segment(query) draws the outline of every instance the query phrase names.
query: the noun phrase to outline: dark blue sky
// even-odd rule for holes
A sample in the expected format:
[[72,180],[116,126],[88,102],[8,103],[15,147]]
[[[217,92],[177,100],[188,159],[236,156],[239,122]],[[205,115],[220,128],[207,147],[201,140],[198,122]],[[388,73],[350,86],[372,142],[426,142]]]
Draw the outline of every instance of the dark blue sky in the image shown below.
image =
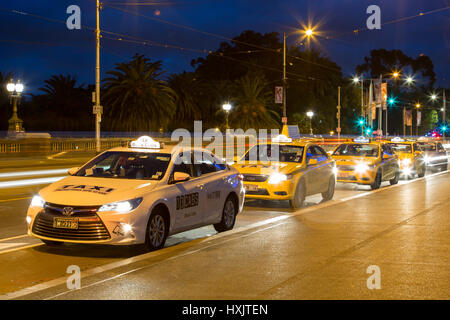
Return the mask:
[[[333,36],[346,33],[337,39],[318,38],[318,46],[333,60],[341,66],[345,75],[352,75],[356,65],[362,63],[365,56],[369,55],[371,48],[401,49],[409,56],[416,57],[422,53],[430,57],[434,63],[438,86],[450,86],[450,10],[443,11],[397,23],[382,26],[381,30],[365,31],[356,36],[350,31],[365,27],[367,18],[366,9],[370,4],[380,5],[382,23],[436,9],[450,6],[450,0],[283,0],[279,1],[253,0],[170,0],[171,5],[145,6],[120,6],[121,8],[231,38],[246,30],[254,30],[260,32],[289,31],[310,21],[320,24],[318,28],[323,35]],[[2,0],[0,4],[0,72],[14,71],[25,84],[28,92],[39,93],[38,88],[43,86],[43,81],[54,74],[71,74],[76,76],[80,83],[93,83],[95,63],[95,34],[87,28],[69,31],[64,24],[40,19],[27,15],[11,13],[11,9],[35,14],[44,17],[63,21],[67,20],[66,8],[72,4],[80,5],[83,25],[95,27],[95,0],[20,0],[10,1]],[[163,43],[194,49],[216,50],[222,39],[183,29],[105,7],[101,14],[101,27],[105,30]],[[113,68],[115,62],[126,61],[137,51],[153,59],[162,60],[164,69],[170,72],[191,71],[190,62],[200,54],[177,50],[139,45],[103,39],[102,43],[101,62],[102,73]],[[115,0],[111,2],[151,2],[148,0]],[[288,42],[292,45],[297,38],[291,37]],[[156,17],[155,10],[161,13]]]

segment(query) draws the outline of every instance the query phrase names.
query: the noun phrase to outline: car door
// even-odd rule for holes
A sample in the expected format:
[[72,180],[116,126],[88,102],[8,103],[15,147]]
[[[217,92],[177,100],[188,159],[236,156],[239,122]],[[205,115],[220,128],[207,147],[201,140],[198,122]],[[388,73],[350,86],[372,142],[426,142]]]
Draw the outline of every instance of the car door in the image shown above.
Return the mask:
[[323,192],[323,191],[328,189],[329,180],[333,173],[332,167],[332,163],[330,160],[328,155],[325,150],[324,150],[319,146],[315,145],[314,148],[317,158],[319,166],[318,168],[319,172],[320,179],[319,184],[319,192]]
[[200,201],[204,204],[204,208],[201,219],[203,224],[207,224],[211,222],[216,222],[222,213],[222,207],[226,196],[224,188],[225,182],[224,170],[219,170],[219,166],[215,163],[217,162],[210,153],[202,151],[194,151],[194,169],[198,177],[196,179],[197,185],[200,189]]
[[[309,146],[306,152],[305,159],[307,167],[305,174],[306,189],[307,195],[315,194],[319,192],[321,187],[321,178],[320,165],[314,146]],[[318,161],[314,164],[310,163],[311,160]]]
[[[395,177],[396,167],[396,161],[394,156],[394,152],[392,150],[387,144],[383,144],[382,146],[381,144],[381,153],[382,169],[382,173],[383,175],[382,180],[389,180]],[[389,157],[388,159],[384,159],[384,155],[388,155]]]
[[[178,230],[186,230],[195,226],[201,223],[204,203],[201,200],[201,196],[202,190],[199,188],[195,170],[192,161],[192,152],[185,152],[179,154],[175,161],[169,180],[169,184],[173,184],[172,197],[169,201],[173,206],[175,219],[174,225],[174,229]],[[173,176],[174,172],[181,172],[188,173],[191,177],[188,181],[173,183]]]

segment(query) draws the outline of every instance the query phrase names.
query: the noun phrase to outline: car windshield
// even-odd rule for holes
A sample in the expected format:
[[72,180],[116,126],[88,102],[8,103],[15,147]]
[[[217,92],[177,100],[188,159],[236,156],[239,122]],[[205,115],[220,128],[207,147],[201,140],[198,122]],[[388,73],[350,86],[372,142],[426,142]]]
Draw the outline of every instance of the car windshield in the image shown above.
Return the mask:
[[146,180],[160,180],[164,175],[170,162],[171,156],[170,154],[151,153],[139,152],[112,152],[105,152],[82,167],[76,174],[76,176],[96,177],[107,178],[127,179]]
[[275,144],[264,144],[260,145],[257,145],[250,149],[245,156],[244,161],[269,161],[286,162],[301,163],[303,158],[304,147],[302,146],[281,145]]
[[374,144],[358,144],[354,143],[356,144],[343,144],[338,147],[334,152],[333,155],[338,156],[349,156],[370,157],[378,157],[378,154],[379,146]]
[[412,152],[412,149],[410,144],[392,143],[389,144],[395,152],[410,153]]
[[423,143],[419,143],[421,150],[426,151],[436,151],[436,145],[432,143],[427,143],[421,142]]

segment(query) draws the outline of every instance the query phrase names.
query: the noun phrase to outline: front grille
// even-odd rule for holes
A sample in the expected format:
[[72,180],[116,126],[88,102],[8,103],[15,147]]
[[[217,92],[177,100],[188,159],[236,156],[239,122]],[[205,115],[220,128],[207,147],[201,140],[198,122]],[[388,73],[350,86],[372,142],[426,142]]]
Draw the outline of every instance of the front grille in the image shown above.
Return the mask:
[[346,171],[353,171],[355,170],[355,166],[347,165],[341,165],[337,166],[338,171],[339,170]]
[[269,195],[269,192],[265,189],[259,189],[256,191],[246,191],[246,195]]
[[357,178],[354,176],[344,176],[346,177],[340,176],[338,174],[337,179],[337,180],[350,181],[357,181]]
[[250,174],[244,174],[243,177],[244,177],[243,179],[244,181],[255,182],[263,182],[267,180],[269,176],[268,175]]
[[[94,241],[105,240],[110,239],[110,235],[106,227],[96,213],[97,207],[77,206],[73,207],[73,214],[69,216],[62,215],[62,209],[67,206],[58,205],[47,203],[44,210],[38,214],[33,225],[32,232],[37,235],[56,239],[69,240]],[[55,217],[74,217],[78,218],[78,229],[66,229],[53,227],[53,221]]]

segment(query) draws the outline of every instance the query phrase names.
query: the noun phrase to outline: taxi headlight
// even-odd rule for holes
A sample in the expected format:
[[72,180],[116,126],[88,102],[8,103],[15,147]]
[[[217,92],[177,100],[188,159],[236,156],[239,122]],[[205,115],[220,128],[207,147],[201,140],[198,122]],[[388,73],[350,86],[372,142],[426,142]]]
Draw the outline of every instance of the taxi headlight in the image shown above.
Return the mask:
[[121,213],[126,213],[131,211],[137,208],[142,201],[143,197],[134,199],[131,200],[114,202],[112,203],[102,205],[98,210],[98,212],[113,211]]
[[356,174],[357,173],[362,174],[368,171],[371,168],[366,164],[357,164],[355,167]]
[[402,165],[407,166],[411,163],[411,159],[407,158],[406,158],[402,160],[401,161]]
[[43,208],[45,204],[45,200],[41,197],[39,195],[35,195],[32,199],[31,204],[30,202],[30,207],[38,207]]
[[284,175],[286,174],[277,173],[273,173],[270,177],[268,181],[269,184],[277,184],[281,182],[285,181],[291,176]]

